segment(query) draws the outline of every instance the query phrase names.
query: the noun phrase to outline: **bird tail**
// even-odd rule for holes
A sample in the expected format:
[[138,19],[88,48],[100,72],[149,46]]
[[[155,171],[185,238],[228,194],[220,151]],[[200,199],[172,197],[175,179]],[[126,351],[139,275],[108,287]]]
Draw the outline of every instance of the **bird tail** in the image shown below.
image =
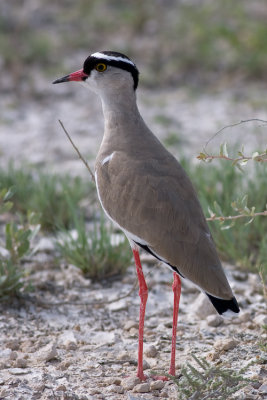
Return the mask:
[[236,299],[234,296],[232,299],[228,300],[221,299],[213,296],[207,293],[206,293],[209,299],[217,311],[220,315],[228,311],[231,311],[235,313],[239,313],[240,310]]

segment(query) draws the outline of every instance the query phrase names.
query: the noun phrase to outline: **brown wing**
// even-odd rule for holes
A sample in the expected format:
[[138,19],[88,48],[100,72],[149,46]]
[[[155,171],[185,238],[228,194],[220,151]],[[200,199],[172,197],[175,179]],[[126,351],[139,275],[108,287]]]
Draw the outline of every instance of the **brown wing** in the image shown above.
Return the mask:
[[188,177],[176,159],[168,153],[163,153],[163,157],[149,158],[145,155],[135,158],[130,154],[118,151],[114,153],[112,159],[103,165],[99,163],[96,164],[98,188],[101,201],[106,211],[120,226],[148,243],[149,248],[172,265],[177,267],[183,276],[188,278],[210,294],[227,299],[233,296],[217,255],[216,250],[196,194]]

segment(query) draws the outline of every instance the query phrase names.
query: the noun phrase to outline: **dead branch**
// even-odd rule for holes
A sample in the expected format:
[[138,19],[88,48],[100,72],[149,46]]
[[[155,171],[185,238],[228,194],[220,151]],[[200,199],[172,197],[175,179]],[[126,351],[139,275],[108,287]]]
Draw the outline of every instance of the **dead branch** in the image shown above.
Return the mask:
[[267,209],[266,211],[250,214],[240,214],[232,216],[216,216],[216,215],[209,217],[206,218],[207,221],[220,221],[233,220],[247,217],[252,218],[256,217],[257,216],[267,216]]

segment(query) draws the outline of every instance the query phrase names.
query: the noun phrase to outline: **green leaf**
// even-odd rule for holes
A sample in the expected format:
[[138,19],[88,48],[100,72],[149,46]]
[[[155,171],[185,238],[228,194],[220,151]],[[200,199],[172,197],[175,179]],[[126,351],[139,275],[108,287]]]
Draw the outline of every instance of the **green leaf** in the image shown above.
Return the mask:
[[239,162],[240,167],[241,166],[245,166],[249,160],[247,159],[243,159],[243,160]]
[[27,240],[24,241],[19,245],[17,250],[19,258],[22,258],[28,251],[30,246],[30,242]]
[[214,203],[214,207],[217,215],[218,214],[221,216],[223,216],[223,213],[221,208],[217,202],[215,200]]
[[197,159],[202,160],[202,161],[206,160],[207,156],[205,153],[201,152],[197,157]]
[[12,247],[12,244],[11,223],[7,223],[9,224],[6,224],[5,232],[6,240],[6,249],[10,251],[11,251]]
[[252,159],[254,160],[255,159],[259,156],[259,152],[254,152],[252,155]]
[[12,198],[16,191],[15,186],[11,186],[7,191],[3,197],[3,201],[5,202],[11,199]]
[[210,207],[208,205],[208,211],[210,215],[211,218],[212,216],[212,218],[216,216],[216,215]]

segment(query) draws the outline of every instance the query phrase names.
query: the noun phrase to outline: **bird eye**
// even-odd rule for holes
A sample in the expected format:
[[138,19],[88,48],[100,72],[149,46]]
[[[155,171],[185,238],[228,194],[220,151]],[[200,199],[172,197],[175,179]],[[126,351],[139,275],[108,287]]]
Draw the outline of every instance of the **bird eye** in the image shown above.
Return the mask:
[[99,72],[103,72],[107,69],[107,65],[103,63],[98,63],[95,67],[95,69]]

